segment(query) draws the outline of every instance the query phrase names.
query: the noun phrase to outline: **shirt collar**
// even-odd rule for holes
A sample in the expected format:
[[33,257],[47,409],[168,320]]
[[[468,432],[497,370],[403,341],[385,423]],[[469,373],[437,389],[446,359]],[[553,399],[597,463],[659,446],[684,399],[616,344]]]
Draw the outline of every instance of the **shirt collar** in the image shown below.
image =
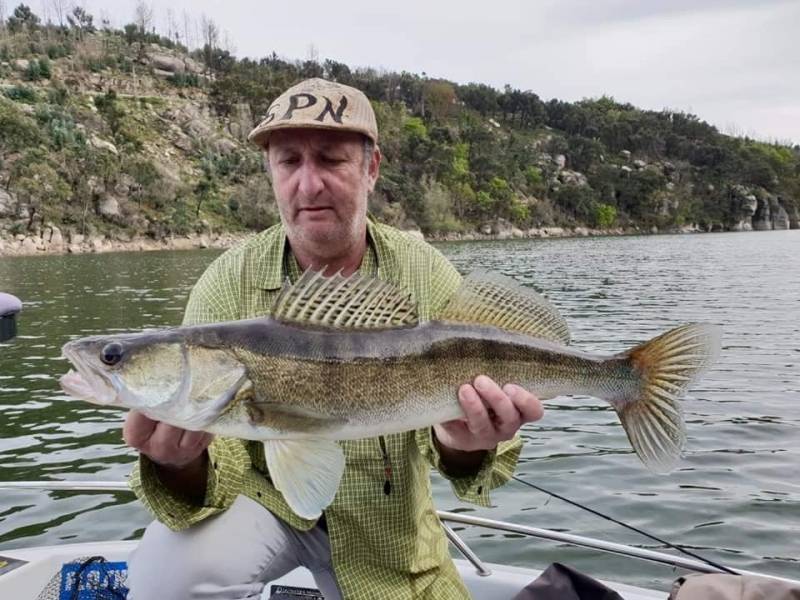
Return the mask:
[[[288,276],[285,266],[289,247],[283,225],[279,223],[271,236],[267,236],[263,245],[259,245],[256,270],[258,274],[256,281],[260,281],[259,289],[271,291],[280,289]],[[375,254],[378,267],[378,277],[385,280],[389,278],[391,273],[396,269],[396,258],[392,252],[379,227],[374,221],[372,216],[368,214],[367,223],[367,233],[368,251],[372,250]]]

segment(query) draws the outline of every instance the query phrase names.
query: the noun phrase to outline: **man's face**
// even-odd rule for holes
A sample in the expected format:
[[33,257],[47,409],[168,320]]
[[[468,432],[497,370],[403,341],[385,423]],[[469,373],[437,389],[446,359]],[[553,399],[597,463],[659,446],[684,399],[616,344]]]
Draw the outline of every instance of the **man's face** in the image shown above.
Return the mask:
[[271,135],[269,142],[269,160],[274,192],[280,213],[292,244],[308,244],[309,249],[336,251],[352,243],[366,234],[367,196],[373,188],[379,172],[380,154],[377,149],[365,160],[364,151],[364,138],[359,133],[308,129],[288,129],[277,131]]

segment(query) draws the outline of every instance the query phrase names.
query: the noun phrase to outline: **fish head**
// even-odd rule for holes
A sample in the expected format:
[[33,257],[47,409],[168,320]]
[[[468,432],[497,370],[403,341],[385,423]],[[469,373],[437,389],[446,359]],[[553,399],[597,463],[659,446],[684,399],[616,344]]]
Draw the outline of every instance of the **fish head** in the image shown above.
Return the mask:
[[185,334],[179,329],[106,336],[93,336],[71,341],[63,346],[62,353],[76,368],[60,378],[61,388],[71,396],[101,405],[124,407],[140,411],[152,418],[188,429],[201,429],[218,417],[246,381],[245,368],[232,351],[224,348],[203,345]]

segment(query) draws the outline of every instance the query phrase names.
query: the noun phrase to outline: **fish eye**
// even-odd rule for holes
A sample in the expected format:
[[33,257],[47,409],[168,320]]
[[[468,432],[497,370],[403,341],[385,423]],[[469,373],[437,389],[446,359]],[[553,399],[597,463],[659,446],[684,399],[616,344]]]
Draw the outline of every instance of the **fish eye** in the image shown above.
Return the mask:
[[120,362],[123,355],[123,349],[121,344],[117,342],[111,342],[102,349],[100,358],[103,363],[107,365],[112,366]]

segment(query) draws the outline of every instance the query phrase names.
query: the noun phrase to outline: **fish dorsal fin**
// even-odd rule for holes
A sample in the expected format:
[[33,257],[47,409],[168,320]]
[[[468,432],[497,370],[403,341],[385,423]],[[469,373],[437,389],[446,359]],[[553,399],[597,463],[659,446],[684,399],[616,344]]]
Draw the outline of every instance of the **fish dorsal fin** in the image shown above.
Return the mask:
[[359,329],[376,329],[412,326],[418,323],[417,309],[409,294],[392,283],[355,273],[346,278],[338,274],[327,277],[323,275],[323,271],[315,271],[308,269],[295,284],[284,286],[276,302],[272,315],[274,319],[286,322],[325,327]]
[[438,318],[443,321],[488,325],[508,331],[526,334],[531,336],[564,344],[569,344],[570,334],[566,322],[553,305],[543,296],[532,289],[521,286],[513,280],[505,276],[483,272],[473,272],[464,278],[460,287]]

